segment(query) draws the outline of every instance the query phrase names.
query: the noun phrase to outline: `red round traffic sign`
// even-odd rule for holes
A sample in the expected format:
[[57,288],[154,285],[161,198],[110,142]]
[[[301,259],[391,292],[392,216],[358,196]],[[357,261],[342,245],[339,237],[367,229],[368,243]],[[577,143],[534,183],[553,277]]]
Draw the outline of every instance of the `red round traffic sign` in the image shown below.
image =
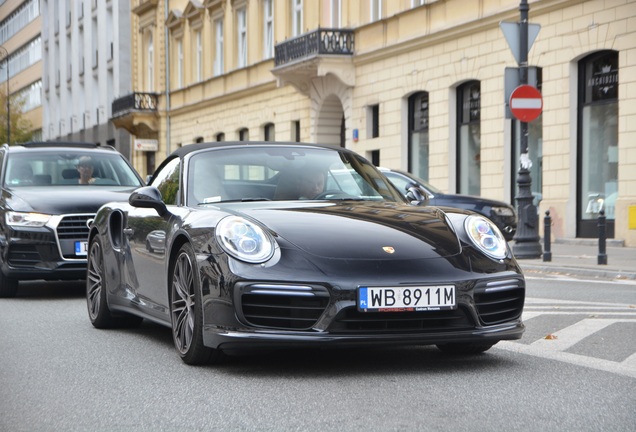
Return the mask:
[[509,104],[511,112],[517,119],[523,122],[530,122],[538,118],[542,111],[543,103],[541,94],[538,89],[530,85],[521,85],[512,92],[509,100]]

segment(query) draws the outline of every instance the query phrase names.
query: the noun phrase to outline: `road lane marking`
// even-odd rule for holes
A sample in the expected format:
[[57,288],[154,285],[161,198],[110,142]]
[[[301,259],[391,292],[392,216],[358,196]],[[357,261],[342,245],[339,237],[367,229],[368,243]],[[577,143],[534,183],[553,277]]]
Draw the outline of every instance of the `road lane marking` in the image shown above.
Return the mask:
[[531,345],[547,350],[558,351],[564,351],[591,335],[621,320],[609,319],[597,319],[584,319],[574,324],[552,333],[555,339],[549,339],[543,338],[535,341]]
[[[530,345],[525,345],[520,343],[509,341],[501,341],[492,348],[502,349],[508,351],[567,363],[575,365],[608,372],[633,378],[636,378],[636,364],[630,363],[626,360],[620,363],[607,360],[560,351],[556,351],[546,350],[541,347]],[[635,356],[631,355],[628,360]]]
[[636,353],[634,353],[621,362],[621,365],[632,368],[636,369]]
[[561,305],[565,304],[568,305],[586,305],[592,307],[612,307],[625,308],[636,311],[633,307],[634,305],[619,303],[597,302],[590,301],[570,300],[553,299],[545,298],[535,298],[529,297],[524,300],[526,305],[530,304],[534,305],[538,304]]

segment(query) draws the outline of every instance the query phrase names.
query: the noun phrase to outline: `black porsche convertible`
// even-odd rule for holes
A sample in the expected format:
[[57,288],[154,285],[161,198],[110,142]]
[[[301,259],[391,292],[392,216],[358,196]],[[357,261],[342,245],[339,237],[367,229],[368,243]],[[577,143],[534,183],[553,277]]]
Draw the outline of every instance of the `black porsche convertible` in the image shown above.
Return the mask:
[[96,328],[134,326],[146,319],[171,327],[176,350],[187,365],[219,362],[227,351],[258,348],[379,344],[435,345],[447,353],[473,354],[483,352],[499,341],[520,338],[525,328],[521,320],[525,294],[525,279],[501,232],[491,221],[478,214],[458,209],[422,206],[409,202],[376,167],[353,151],[324,145],[293,143],[227,142],[191,144],[175,151],[157,169],[148,185],[133,192],[128,201],[107,203],[98,212],[90,229],[88,251],[87,300],[89,319]]

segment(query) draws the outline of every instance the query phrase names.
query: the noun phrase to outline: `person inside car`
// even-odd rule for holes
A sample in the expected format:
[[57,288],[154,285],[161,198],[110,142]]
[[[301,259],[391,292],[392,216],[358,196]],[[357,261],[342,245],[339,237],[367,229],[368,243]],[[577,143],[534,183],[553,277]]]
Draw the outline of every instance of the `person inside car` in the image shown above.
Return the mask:
[[81,156],[78,162],[77,169],[79,173],[78,184],[92,184],[97,180],[93,176],[94,169],[94,165],[91,157],[87,156]]
[[323,172],[317,169],[310,169],[302,174],[298,187],[298,192],[299,196],[298,199],[313,199],[324,191],[325,183],[325,176]]

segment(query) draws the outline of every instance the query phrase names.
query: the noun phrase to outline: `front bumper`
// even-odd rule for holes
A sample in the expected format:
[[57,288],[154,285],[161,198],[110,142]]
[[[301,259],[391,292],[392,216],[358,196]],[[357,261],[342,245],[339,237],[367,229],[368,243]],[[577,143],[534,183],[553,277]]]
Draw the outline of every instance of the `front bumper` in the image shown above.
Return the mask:
[[78,242],[82,244],[87,241],[88,231],[86,221],[93,215],[71,215],[69,216],[54,216],[51,223],[44,227],[28,228],[21,227],[10,229],[0,239],[1,270],[6,277],[19,280],[34,280],[38,279],[53,280],[71,280],[84,279],[86,275],[86,256],[83,252],[77,253],[76,246]]
[[346,289],[318,284],[282,284],[240,281],[232,285],[230,301],[209,298],[204,303],[204,345],[216,348],[235,349],[260,347],[360,345],[425,345],[458,342],[487,343],[521,338],[525,328],[521,320],[521,316],[525,299],[525,281],[522,275],[512,272],[504,272],[480,278],[455,281],[457,301],[456,309],[434,311],[364,312],[357,308],[356,289],[353,285]]

